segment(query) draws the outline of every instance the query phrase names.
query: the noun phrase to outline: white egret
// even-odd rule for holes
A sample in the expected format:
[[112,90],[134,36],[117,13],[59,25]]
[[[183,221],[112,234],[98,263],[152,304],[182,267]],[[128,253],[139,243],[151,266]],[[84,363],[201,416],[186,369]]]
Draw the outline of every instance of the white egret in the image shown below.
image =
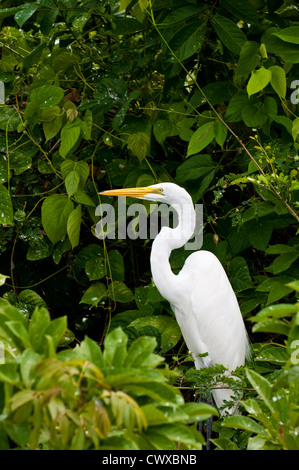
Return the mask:
[[[187,346],[193,357],[197,369],[212,366],[217,363],[227,367],[227,376],[238,367],[244,364],[246,356],[249,350],[247,333],[236,297],[222,264],[214,254],[208,251],[200,250],[193,253],[187,258],[179,274],[174,274],[170,265],[169,258],[172,250],[179,248],[186,244],[194,233],[196,220],[196,216],[192,199],[186,190],[173,183],[162,183],[146,187],[122,189],[103,191],[100,195],[121,196],[126,196],[158,202],[167,203],[175,209],[178,215],[178,223],[175,228],[163,227],[153,242],[150,260],[153,280],[157,288],[163,297],[169,301]],[[218,408],[222,407],[226,400],[231,400],[233,395],[232,389],[225,387],[212,390],[213,397]],[[237,411],[238,402],[229,410],[224,410],[233,413]],[[209,354],[203,357],[205,353]]]

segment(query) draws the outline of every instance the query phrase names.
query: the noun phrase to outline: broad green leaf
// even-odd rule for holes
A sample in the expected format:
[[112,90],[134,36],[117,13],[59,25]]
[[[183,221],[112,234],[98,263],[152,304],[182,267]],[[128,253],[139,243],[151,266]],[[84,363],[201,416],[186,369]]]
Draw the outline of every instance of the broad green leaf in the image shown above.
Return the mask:
[[23,63],[25,68],[28,68],[35,64],[37,64],[41,57],[44,50],[48,45],[49,44],[49,40],[47,38],[46,40],[42,42],[37,46],[33,49],[31,51],[25,58]]
[[12,225],[13,223],[13,208],[10,195],[6,187],[0,184],[0,224],[8,225]]
[[114,281],[116,282],[112,282],[109,286],[109,296],[117,302],[126,303],[131,301],[134,299],[134,295],[130,289],[123,283],[125,282]]
[[97,280],[103,278],[106,274],[106,269],[104,260],[101,256],[100,258],[92,258],[88,259],[85,265],[85,270],[88,277],[90,281]]
[[260,61],[259,46],[258,42],[252,41],[248,41],[244,43],[241,49],[240,56],[235,74],[236,77],[246,77],[256,68]]
[[117,370],[123,365],[126,359],[127,355],[127,349],[126,347],[128,339],[127,335],[123,332],[121,328],[116,328],[106,336],[104,343],[104,356],[105,362]]
[[258,15],[256,7],[255,9],[255,4],[247,0],[240,2],[240,0],[222,0],[221,7],[226,9],[229,13],[234,15],[238,19],[240,19],[250,24],[254,24],[258,23]]
[[265,88],[271,80],[272,76],[271,70],[267,69],[264,67],[260,67],[260,69],[253,71],[247,85],[247,92],[249,97],[254,94],[257,93]]
[[181,337],[181,331],[175,319],[168,316],[157,315],[153,316],[149,316],[138,318],[129,325],[139,330],[147,326],[152,326],[156,328],[159,332],[161,336],[161,347],[164,352],[170,349],[175,346]]
[[221,148],[223,148],[224,143],[226,139],[228,130],[227,129],[227,128],[221,121],[217,120],[214,128],[215,138],[216,141]]
[[59,148],[59,152],[62,157],[65,158],[73,152],[77,145],[79,141],[81,134],[81,121],[78,117],[76,120],[72,122],[68,121],[61,130],[61,143]]
[[249,104],[249,102],[247,94],[244,90],[242,90],[233,95],[229,102],[228,106],[226,111],[225,118],[227,122],[238,122],[242,120],[242,113],[245,106]]
[[239,27],[231,20],[223,16],[216,14],[212,19],[211,23],[217,34],[225,46],[232,52],[237,55],[239,55],[242,47],[246,41],[246,37]]
[[215,164],[212,159],[210,155],[200,154],[202,155],[195,155],[185,161],[177,168],[176,173],[176,180],[178,184],[183,184],[187,181],[190,181],[198,179],[204,176],[215,168]]
[[239,256],[232,259],[229,266],[229,270],[230,280],[235,290],[239,291],[247,289],[253,287],[253,285],[247,264],[245,259]]
[[16,321],[8,321],[5,323],[7,326],[16,337],[21,340],[22,344],[23,344],[24,348],[29,348],[30,346],[29,336],[27,328],[25,327],[23,323]]
[[215,123],[214,121],[210,121],[197,129],[193,134],[190,140],[187,151],[187,157],[196,153],[198,153],[206,147],[211,143],[215,136],[214,129]]
[[278,276],[271,278],[269,278],[264,281],[257,287],[257,291],[261,292],[265,292],[269,293],[267,303],[267,305],[271,304],[276,301],[287,295],[288,293],[292,292],[293,289],[286,284],[292,280],[292,278],[285,276]]
[[59,194],[53,194],[45,199],[42,205],[41,214],[42,212],[42,223],[45,231],[50,241],[54,244],[61,240],[66,235],[67,231],[67,224],[69,216],[74,208],[72,203],[67,196]]
[[14,107],[10,107],[6,105],[0,105],[0,129],[6,132],[17,131],[18,127],[21,122],[19,115],[17,111]]
[[246,374],[250,382],[264,402],[269,409],[270,411],[274,411],[273,402],[272,403],[271,385],[269,381],[253,370],[246,369]]
[[88,304],[93,306],[97,306],[98,305],[100,301],[107,297],[108,292],[106,287],[103,283],[99,282],[96,282],[91,285],[86,291],[79,302],[82,303]]
[[285,72],[283,68],[277,65],[275,65],[268,68],[271,72],[271,78],[270,83],[272,87],[280,98],[285,98],[286,94],[286,90],[287,86],[286,81],[286,76]]
[[146,156],[150,141],[150,137],[149,136],[146,132],[136,132],[138,133],[131,134],[128,138],[127,143],[128,147],[132,152],[139,159],[140,163]]
[[282,304],[272,305],[263,309],[258,313],[254,316],[253,320],[257,322],[262,321],[268,318],[268,317],[277,318],[286,317],[291,316],[295,314],[299,311],[299,306],[294,304],[288,304],[280,303]]
[[62,126],[63,121],[62,116],[58,115],[54,118],[54,119],[48,122],[43,122],[43,130],[47,141],[51,139],[57,135],[60,130]]
[[277,245],[272,245],[267,248],[265,252],[267,254],[279,254],[294,253],[298,250],[295,249],[297,248],[292,246],[281,244],[275,244]]
[[30,99],[36,101],[40,109],[47,109],[59,104],[62,99],[64,95],[63,89],[55,85],[43,85],[33,89],[30,94]]
[[263,125],[267,120],[267,114],[257,107],[249,104],[243,108],[242,113],[242,118],[247,127],[259,127]]
[[274,32],[273,34],[281,39],[286,42],[295,44],[299,44],[299,26],[291,26],[281,30],[278,32]]
[[50,316],[48,310],[45,308],[36,308],[33,313],[31,319],[29,323],[29,335],[30,341],[34,350],[40,353],[42,346],[44,342],[44,333],[49,325],[50,323]]
[[121,254],[118,250],[112,250],[108,252],[109,260],[109,264],[111,271],[112,279],[116,281],[124,281],[125,271],[124,265],[123,258]]
[[22,28],[23,24],[33,15],[37,8],[37,3],[30,3],[23,5],[22,10],[20,10],[16,13],[14,17],[20,28]]
[[80,238],[80,230],[82,215],[81,206],[80,204],[69,214],[67,222],[67,233],[73,249],[77,246],[78,246]]
[[81,123],[81,127],[82,137],[86,140],[90,140],[91,138],[92,126],[93,122],[93,118],[92,113],[90,110],[86,110],[85,114],[84,119]]
[[264,436],[269,436],[263,427],[263,426],[258,423],[251,418],[246,416],[241,416],[235,415],[237,416],[231,416],[225,419],[222,424],[225,428],[226,427],[237,429],[241,429],[258,434],[260,434]]
[[76,161],[67,159],[61,163],[61,171],[63,179],[66,180],[67,177],[70,172],[75,171],[78,173],[80,180],[79,187],[81,190],[84,186],[87,180],[89,173],[89,168],[88,164],[84,161],[80,160],[81,161]]
[[191,17],[197,14],[198,14],[198,10],[197,6],[193,5],[188,5],[180,8],[177,8],[166,16],[162,22],[161,21],[160,27],[169,27],[170,25],[174,25]]
[[274,261],[273,264],[273,274],[277,274],[286,270],[297,260],[299,256],[299,252],[291,253],[284,253],[280,254]]
[[83,354],[85,358],[93,363],[102,371],[105,369],[103,354],[101,349],[97,343],[88,337],[86,336],[80,345],[80,350]]
[[65,184],[68,196],[71,197],[77,190],[79,185],[80,179],[78,172],[75,170],[73,170],[69,172],[65,180]]

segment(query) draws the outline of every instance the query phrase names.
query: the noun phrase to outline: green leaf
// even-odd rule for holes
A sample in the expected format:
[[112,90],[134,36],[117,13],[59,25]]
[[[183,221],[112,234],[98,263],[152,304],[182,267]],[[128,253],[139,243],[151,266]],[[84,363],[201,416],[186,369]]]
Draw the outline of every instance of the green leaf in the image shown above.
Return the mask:
[[253,285],[247,264],[245,259],[241,257],[236,257],[231,260],[229,267],[229,271],[230,279],[234,289],[238,291],[245,290],[253,287]]
[[222,0],[221,7],[225,8],[228,12],[236,17],[236,19],[241,20],[250,24],[254,24],[258,23],[258,15],[256,7],[255,9],[255,4],[253,4],[247,0],[240,2],[240,0]]
[[32,90],[30,94],[30,99],[36,101],[40,109],[47,109],[59,104],[62,99],[64,95],[63,89],[57,86],[53,85],[43,85]]
[[6,187],[2,185],[0,185],[0,224],[11,225],[13,225],[13,208],[10,195]]
[[73,204],[67,196],[59,194],[54,194],[45,199],[42,205],[41,211],[42,215],[42,223],[45,231],[50,241],[54,244],[63,239],[67,232],[67,224],[69,216],[74,208]]
[[97,306],[100,301],[107,297],[108,291],[107,293],[107,288],[103,283],[97,282],[91,285],[86,291],[79,302],[82,303],[88,304],[93,306]]
[[227,129],[227,128],[221,121],[217,120],[214,128],[215,138],[216,141],[221,148],[223,148],[223,145],[226,139],[228,130]]
[[47,39],[34,48],[25,58],[23,62],[24,68],[28,69],[29,68],[33,65],[38,63],[41,57],[44,50],[48,45],[49,44],[49,40]]
[[246,41],[241,49],[240,57],[237,68],[235,72],[235,77],[246,77],[256,68],[260,61],[259,46],[258,42],[252,41]]
[[134,299],[134,295],[132,292],[123,282],[116,281],[109,285],[109,296],[117,302],[125,303],[130,302]]
[[131,134],[128,138],[127,143],[128,147],[132,152],[139,159],[140,163],[146,156],[150,141],[150,137],[149,136],[146,132],[136,132],[138,133]]
[[[47,141],[51,139],[57,135],[61,128],[62,127],[63,119],[61,115],[57,115],[55,118],[48,122],[43,122],[43,130]],[[59,106],[57,108],[60,110]],[[48,109],[52,109],[54,108],[50,108]]]
[[81,123],[81,127],[82,137],[86,140],[90,140],[91,138],[92,126],[93,122],[93,118],[92,113],[90,110],[86,110],[85,114],[84,119]]
[[177,8],[166,16],[163,20],[160,25],[160,28],[169,27],[170,25],[174,25],[195,15],[198,14],[198,7],[194,5],[188,5],[180,8]]
[[247,92],[249,97],[254,94],[257,93],[265,88],[271,80],[272,76],[271,70],[264,68],[266,67],[261,67],[261,68],[252,72],[251,76],[247,85]]
[[247,96],[246,92],[242,90],[233,95],[229,102],[228,106],[226,111],[225,118],[227,122],[237,122],[242,120],[242,113],[245,106],[249,104],[248,96]]
[[67,159],[61,163],[61,171],[63,179],[66,180],[67,177],[70,172],[75,171],[78,173],[80,179],[79,186],[80,189],[83,189],[89,175],[89,168],[88,164],[84,161],[80,160],[80,161],[69,160]]
[[267,304],[268,305],[280,299],[290,293],[293,289],[286,284],[293,279],[289,277],[277,276],[272,278],[269,278],[264,281],[257,287],[257,291],[262,292],[267,292],[269,293],[268,297]]
[[104,343],[104,358],[105,362],[117,370],[122,366],[127,356],[127,351],[126,347],[128,339],[127,335],[123,332],[121,328],[116,328],[106,336]]
[[42,350],[42,346],[44,342],[44,334],[46,330],[50,323],[50,316],[48,310],[45,308],[36,308],[33,313],[31,319],[29,323],[29,336],[31,344],[35,351],[41,353]]
[[67,233],[73,249],[77,246],[79,245],[80,235],[81,217],[82,219],[81,210],[81,206],[80,204],[69,214],[67,222]]
[[5,323],[14,335],[19,339],[20,339],[24,347],[24,348],[28,348],[31,346],[30,344],[28,332],[26,328],[21,322],[15,321],[8,321]]
[[273,274],[277,274],[286,270],[297,260],[299,256],[299,252],[295,253],[291,253],[283,253],[278,256],[274,261],[273,266]]
[[73,152],[77,146],[81,135],[81,121],[78,117],[76,120],[72,122],[68,121],[61,130],[61,144],[59,148],[59,153],[64,159]]
[[135,319],[130,325],[138,330],[143,328],[147,326],[151,326],[156,328],[159,332],[161,336],[161,347],[163,350],[163,352],[173,348],[181,338],[181,331],[175,319],[171,317],[159,315],[152,316],[148,316]]
[[196,155],[183,162],[176,170],[176,180],[178,184],[183,184],[187,181],[195,180],[200,178],[211,172],[215,168],[215,164],[212,159],[210,155],[200,154],[202,155]]
[[198,153],[206,147],[211,143],[215,136],[214,130],[215,122],[211,121],[198,128],[193,134],[190,140],[187,151],[187,157],[196,153]]
[[286,94],[286,90],[287,86],[286,81],[286,76],[285,72],[283,68],[277,65],[275,65],[268,68],[271,72],[271,78],[270,83],[272,87],[277,94],[280,98],[285,98]]
[[291,26],[281,30],[278,32],[274,32],[273,34],[281,39],[286,42],[295,44],[299,44],[299,26]]
[[69,172],[65,180],[65,184],[68,196],[71,197],[77,190],[79,185],[80,179],[78,172],[75,170],[73,170]]
[[268,436],[267,432],[264,430],[263,426],[255,421],[251,418],[246,416],[239,416],[235,415],[237,416],[231,416],[225,419],[222,424],[225,428],[226,427],[245,430],[252,433],[260,434],[264,436]]
[[37,3],[29,3],[22,6],[22,10],[20,10],[16,13],[14,17],[20,28],[22,28],[23,24],[33,15],[37,8]]
[[0,105],[0,129],[6,132],[16,131],[21,121],[19,115],[17,111],[14,107],[10,107],[6,105]]
[[275,411],[274,410],[271,393],[271,386],[270,382],[256,372],[252,370],[247,369],[246,372],[248,379],[257,392],[264,402],[269,409],[271,411]]
[[118,250],[112,250],[108,252],[109,259],[109,263],[111,271],[112,279],[116,281],[124,281],[125,271],[123,258],[121,254]]
[[[136,339],[131,345],[128,351],[128,353],[123,365],[126,367],[139,367],[145,364],[143,363],[151,364],[152,354],[157,344],[156,340],[152,337],[143,336]],[[155,355],[159,362],[163,361],[162,357]]]
[[[87,261],[85,265],[85,270],[89,280],[97,280],[103,278],[106,274],[106,269],[103,257],[98,257],[100,258],[92,258],[88,260]],[[110,257],[110,252],[109,255]]]
[[242,47],[246,41],[246,37],[239,27],[234,22],[227,18],[218,14],[216,14],[212,19],[211,23],[217,34],[225,46],[232,52],[237,55],[239,55]]

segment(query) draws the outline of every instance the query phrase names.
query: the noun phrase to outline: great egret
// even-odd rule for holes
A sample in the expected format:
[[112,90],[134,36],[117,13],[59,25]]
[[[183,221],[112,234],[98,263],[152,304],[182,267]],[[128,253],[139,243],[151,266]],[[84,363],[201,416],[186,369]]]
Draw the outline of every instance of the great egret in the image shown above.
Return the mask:
[[[239,366],[243,365],[249,350],[247,334],[238,303],[234,292],[223,267],[217,257],[211,252],[200,250],[193,253],[187,258],[181,271],[176,275],[172,272],[169,259],[172,250],[182,247],[193,236],[196,220],[196,216],[192,199],[186,190],[173,183],[163,183],[145,187],[110,190],[99,193],[108,196],[126,196],[158,202],[167,203],[175,209],[178,215],[178,223],[175,228],[163,227],[153,241],[150,260],[153,280],[157,288],[163,297],[169,301],[187,346],[191,352],[197,369],[212,366],[217,363],[227,367],[227,375]],[[213,397],[218,408],[223,407],[225,401],[232,399],[233,393],[231,389],[225,387],[212,390]],[[225,412],[235,413],[238,407],[237,403]]]

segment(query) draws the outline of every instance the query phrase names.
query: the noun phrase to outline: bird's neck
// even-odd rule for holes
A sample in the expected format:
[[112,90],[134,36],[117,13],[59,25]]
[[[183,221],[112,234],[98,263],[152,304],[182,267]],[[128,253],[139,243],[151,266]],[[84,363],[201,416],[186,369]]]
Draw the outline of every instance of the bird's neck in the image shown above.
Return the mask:
[[151,267],[153,280],[161,295],[172,304],[176,304],[180,293],[180,289],[179,282],[176,275],[172,271],[169,260],[172,250],[179,248],[185,245],[192,236],[194,232],[196,220],[195,212],[191,197],[189,195],[178,204],[171,206],[176,210],[178,217],[178,222],[176,228],[163,227],[153,242],[151,254]]

